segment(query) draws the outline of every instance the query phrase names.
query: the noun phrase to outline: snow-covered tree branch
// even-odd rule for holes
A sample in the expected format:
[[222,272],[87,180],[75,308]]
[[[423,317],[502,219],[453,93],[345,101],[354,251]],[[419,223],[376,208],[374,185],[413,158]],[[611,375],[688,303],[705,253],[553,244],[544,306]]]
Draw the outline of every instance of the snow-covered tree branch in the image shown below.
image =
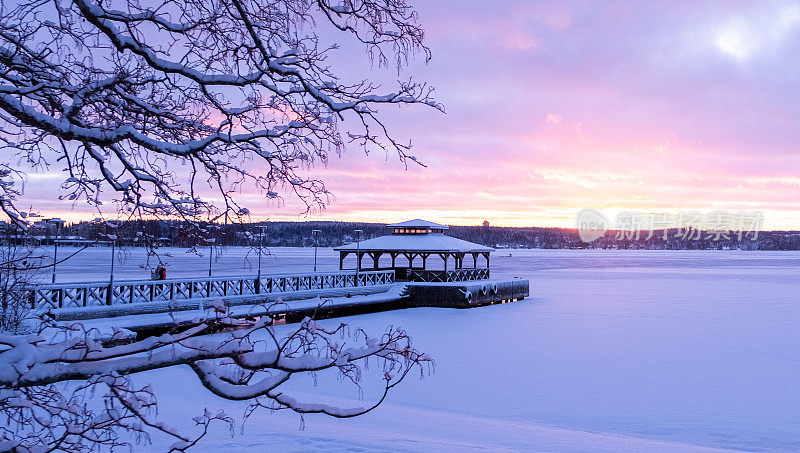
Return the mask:
[[[413,348],[407,335],[400,329],[390,328],[379,338],[370,337],[360,330],[350,331],[344,324],[332,329],[325,329],[309,318],[283,337],[276,333],[267,317],[248,328],[210,335],[221,328],[241,326],[241,321],[224,317],[198,321],[178,332],[133,341],[123,330],[104,336],[93,330],[86,331],[79,324],[70,328],[48,326],[33,335],[0,335],[0,416],[4,423],[0,431],[0,449],[86,450],[104,445],[113,447],[128,444],[131,439],[145,443],[154,430],[174,438],[174,450],[183,450],[195,444],[207,431],[209,423],[220,422],[233,427],[233,421],[227,414],[207,412],[195,419],[200,431],[189,437],[154,419],[156,400],[150,387],[135,388],[130,376],[145,371],[179,365],[188,365],[207,389],[225,399],[250,401],[248,416],[259,408],[286,409],[301,413],[320,413],[343,418],[356,416],[371,410],[383,401],[388,391],[416,368],[420,368],[431,360]],[[296,374],[334,370],[344,379],[358,386],[362,378],[362,365],[377,360],[384,385],[377,399],[359,407],[338,407],[294,395],[283,386]],[[104,404],[98,408],[86,403],[90,392],[101,393]],[[65,393],[64,382],[79,382],[71,394]]]
[[[408,79],[386,88],[368,79],[346,81],[331,61],[341,39],[365,49],[375,65],[400,69],[417,53],[429,58],[415,11],[403,0],[77,0],[24,0],[0,3],[0,205],[17,235],[27,227],[26,213],[15,207],[24,195],[25,171],[64,170],[59,197],[72,202],[86,201],[106,213],[105,203],[116,202],[115,211],[133,217],[183,218],[195,235],[204,233],[199,221],[249,215],[236,193],[257,191],[270,200],[289,194],[299,197],[308,209],[323,206],[330,196],[323,182],[309,175],[308,168],[342,152],[346,145],[396,154],[402,162],[417,160],[407,153],[411,145],[393,138],[379,114],[384,107],[420,104],[441,110],[428,85]],[[234,424],[227,414],[208,412],[196,418],[197,434],[181,434],[153,418],[157,400],[150,387],[136,388],[132,375],[164,367],[188,366],[207,390],[225,399],[250,401],[249,415],[261,407],[349,418],[373,409],[406,374],[430,360],[413,348],[404,331],[391,328],[379,339],[343,326],[328,331],[307,319],[288,335],[278,336],[267,318],[250,327],[230,319],[201,320],[166,335],[138,340],[120,331],[106,337],[77,324],[71,327],[48,325],[36,333],[19,335],[8,332],[4,318],[0,343],[0,450],[89,450],[147,440],[154,431],[174,438],[174,450],[185,450],[197,442],[213,423]],[[332,370],[358,387],[364,363],[378,361],[384,384],[380,395],[363,407],[343,408],[305,399],[285,389],[294,375]],[[4,317],[8,306],[25,307],[25,297],[18,296],[16,270],[33,266],[14,254],[3,267]],[[103,404],[90,404],[93,395],[100,395]]]
[[[254,188],[273,199],[283,192],[296,193],[310,209],[325,204],[328,193],[323,183],[302,171],[315,162],[325,163],[330,153],[340,153],[347,143],[394,152],[405,162],[410,145],[392,138],[377,113],[380,105],[423,104],[440,109],[426,84],[403,80],[390,90],[364,79],[346,83],[335,71],[327,57],[339,47],[329,37],[348,38],[365,47],[377,64],[402,66],[418,51],[429,57],[415,13],[404,0],[344,0],[336,5],[327,0],[176,0],[145,2],[134,0],[69,0],[23,1],[0,4],[0,147],[7,162],[14,156],[34,167],[45,167],[57,160],[65,171],[62,198],[88,201],[98,206],[109,199],[102,192],[110,188],[125,211],[133,215],[164,215],[191,218],[200,215],[238,215],[249,211],[232,196],[244,188]],[[14,219],[20,218],[13,204],[17,194],[11,190],[11,174],[1,173],[0,207]],[[218,195],[203,198],[210,185]]]

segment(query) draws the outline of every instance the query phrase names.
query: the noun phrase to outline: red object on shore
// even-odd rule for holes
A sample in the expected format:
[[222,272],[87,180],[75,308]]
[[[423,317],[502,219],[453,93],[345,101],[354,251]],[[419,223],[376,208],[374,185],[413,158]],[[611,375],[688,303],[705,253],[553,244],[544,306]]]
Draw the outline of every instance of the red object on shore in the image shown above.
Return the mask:
[[152,274],[152,279],[155,280],[166,280],[166,268],[162,265],[160,263]]

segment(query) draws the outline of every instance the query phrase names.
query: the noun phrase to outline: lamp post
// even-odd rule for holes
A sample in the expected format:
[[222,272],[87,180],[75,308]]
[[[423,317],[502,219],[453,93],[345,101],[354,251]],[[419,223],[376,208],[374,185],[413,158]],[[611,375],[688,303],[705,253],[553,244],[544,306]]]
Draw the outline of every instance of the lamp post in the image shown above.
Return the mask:
[[320,232],[321,234],[321,230],[317,229],[313,229],[315,230],[312,230],[312,235],[314,239],[314,271],[316,274],[317,270],[317,256],[318,240],[318,236]]
[[215,232],[213,231],[218,231],[217,225],[211,224],[207,226],[208,235],[207,240],[209,247],[209,258],[208,273],[208,277],[212,277],[213,248],[216,242],[216,238],[210,236]]
[[[113,284],[114,280],[115,258],[115,249],[117,236],[115,231],[114,234],[108,234],[107,236],[111,242],[112,247],[111,256],[111,264],[109,284],[107,294],[107,304],[111,306],[113,299]],[[120,225],[113,221],[110,220],[105,222],[107,226],[112,229],[115,229]]]
[[263,246],[263,242],[264,232],[265,226],[260,225],[256,228],[259,232],[258,253],[258,273],[255,285],[255,290],[256,294],[260,294],[261,284],[261,263]]
[[261,275],[261,263],[263,244],[263,231],[259,232],[259,236],[258,257],[258,273],[257,278],[260,283]]
[[116,235],[109,235],[110,240],[111,238],[112,246],[111,260],[110,279],[110,286],[113,285],[114,276],[115,258],[115,253]]
[[107,220],[106,224],[113,232],[106,235],[111,242],[112,247],[111,258],[110,281],[110,286],[113,285],[115,264],[115,249],[117,236],[115,229],[119,226],[116,222],[112,220]]
[[57,263],[58,243],[58,239],[60,231],[60,223],[53,220],[48,222],[55,226],[55,237],[53,241],[54,246],[53,267],[52,278],[51,283],[56,283],[56,269]]
[[358,286],[358,279],[360,272],[361,259],[360,254],[360,241],[361,235],[364,231],[360,229],[357,229],[353,231],[355,231],[357,240],[357,252],[356,256],[357,260],[357,266],[356,273],[355,286]]
[[213,247],[215,240],[215,238],[210,238],[208,239],[209,247],[209,258],[208,273],[208,277],[212,277],[212,271],[213,251]]

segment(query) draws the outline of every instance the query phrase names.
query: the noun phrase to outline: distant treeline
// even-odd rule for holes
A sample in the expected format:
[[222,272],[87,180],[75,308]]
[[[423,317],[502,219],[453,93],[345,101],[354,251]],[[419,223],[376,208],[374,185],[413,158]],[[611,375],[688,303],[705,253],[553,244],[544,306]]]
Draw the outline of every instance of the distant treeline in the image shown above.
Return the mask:
[[467,240],[499,248],[537,248],[554,249],[577,248],[614,249],[692,250],[726,250],[730,249],[753,250],[800,250],[800,231],[772,231],[753,233],[724,232],[675,229],[637,232],[609,231],[602,237],[588,243],[581,240],[577,230],[572,229],[541,227],[497,227],[455,226],[450,229],[451,235]]
[[[81,222],[61,227],[57,232],[51,229],[31,232],[43,242],[66,237],[79,238],[106,243],[111,239],[122,245],[145,245],[149,243],[185,247],[203,246],[211,244],[226,246],[249,245],[309,247],[314,245],[315,241],[312,230],[320,230],[317,239],[319,246],[326,247],[342,245],[356,240],[355,230],[363,230],[362,240],[390,233],[385,224],[353,222],[267,222],[244,224],[187,226],[183,221],[125,221],[117,226],[102,222]],[[589,243],[583,242],[575,229],[535,227],[452,226],[447,234],[465,240],[498,248],[545,248],[666,249],[675,250],[698,249],[787,250],[800,250],[800,231],[770,231],[740,235],[735,232],[728,233],[674,230],[649,232],[645,231],[635,234],[610,231],[603,237]]]

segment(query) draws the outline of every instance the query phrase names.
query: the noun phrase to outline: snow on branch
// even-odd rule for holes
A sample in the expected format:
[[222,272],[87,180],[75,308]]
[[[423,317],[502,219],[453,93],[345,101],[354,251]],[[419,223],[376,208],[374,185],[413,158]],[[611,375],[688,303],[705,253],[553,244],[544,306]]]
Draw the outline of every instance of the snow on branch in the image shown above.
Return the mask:
[[[300,413],[322,413],[337,417],[353,417],[369,411],[381,403],[389,391],[413,370],[431,362],[429,358],[412,347],[409,337],[400,329],[390,328],[379,338],[370,337],[360,330],[351,330],[343,324],[328,330],[307,318],[285,336],[277,335],[268,319],[262,319],[248,329],[212,334],[230,323],[224,316],[216,319],[196,320],[181,331],[119,344],[123,336],[106,337],[77,325],[68,328],[49,324],[37,333],[25,335],[0,335],[0,416],[7,422],[0,429],[0,448],[85,450],[102,445],[112,447],[125,445],[131,435],[139,442],[148,442],[150,432],[157,431],[175,439],[173,449],[182,451],[197,443],[207,431],[209,424],[218,422],[233,426],[233,420],[224,413],[207,413],[196,419],[201,433],[188,437],[153,418],[157,403],[151,389],[134,387],[130,377],[140,372],[179,365],[189,365],[205,388],[224,399],[250,401],[247,417],[259,408],[286,409]],[[339,407],[290,395],[281,387],[296,374],[334,370],[344,379],[360,388],[362,365],[372,358],[381,364],[383,391],[378,400],[359,407]],[[85,403],[87,392],[102,392],[105,403],[102,410],[92,410]],[[78,381],[78,390],[66,396],[59,384]]]
[[[63,187],[69,200],[84,199],[100,207],[104,200],[103,189],[111,189],[128,213],[191,217],[210,213],[235,215],[243,210],[234,194],[249,186],[269,195],[287,191],[300,197],[310,209],[325,205],[329,195],[323,183],[306,175],[313,162],[327,163],[328,155],[341,153],[347,143],[394,152],[405,162],[411,145],[392,138],[377,113],[379,105],[421,104],[442,110],[426,84],[412,81],[399,82],[395,89],[385,90],[367,80],[346,83],[327,60],[338,47],[335,42],[324,43],[319,28],[332,27],[338,37],[362,43],[380,66],[394,61],[400,69],[419,50],[429,57],[415,11],[403,0],[346,0],[336,3],[326,0],[171,0],[145,6],[136,0],[56,0],[49,2],[23,0],[0,7],[0,149],[36,167],[46,167],[54,154],[67,172]],[[14,219],[13,201],[19,193],[0,192],[0,207]],[[221,202],[204,201],[198,196],[210,187],[222,194]]]

